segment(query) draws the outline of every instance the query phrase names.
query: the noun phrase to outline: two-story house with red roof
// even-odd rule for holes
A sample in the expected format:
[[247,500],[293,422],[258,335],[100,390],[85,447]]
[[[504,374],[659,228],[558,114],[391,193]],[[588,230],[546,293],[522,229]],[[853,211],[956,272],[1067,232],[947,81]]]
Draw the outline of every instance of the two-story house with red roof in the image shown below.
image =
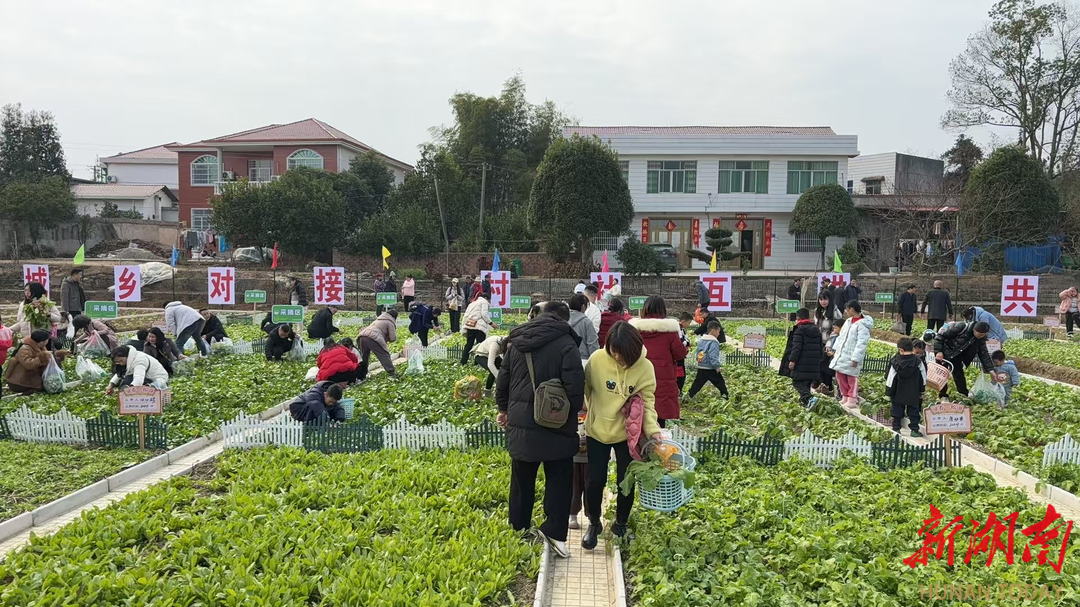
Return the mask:
[[[177,154],[179,220],[195,230],[210,229],[210,198],[220,193],[220,183],[244,177],[254,183],[270,182],[291,168],[303,166],[332,171],[346,171],[353,158],[373,149],[347,134],[314,118],[286,124],[275,124],[187,144],[166,145],[167,149]],[[413,166],[380,153],[394,174],[396,183],[401,183]]]

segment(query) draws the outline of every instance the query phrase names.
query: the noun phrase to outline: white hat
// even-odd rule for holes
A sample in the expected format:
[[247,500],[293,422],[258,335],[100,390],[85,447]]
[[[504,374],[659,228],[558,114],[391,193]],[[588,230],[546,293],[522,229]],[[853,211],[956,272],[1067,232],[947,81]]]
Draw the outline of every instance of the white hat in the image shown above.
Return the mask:
[[584,284],[577,284],[574,290],[575,295],[576,294],[583,294],[586,288],[588,286]]
[[453,284],[455,284],[459,283],[459,279],[457,278],[453,278],[452,281]]

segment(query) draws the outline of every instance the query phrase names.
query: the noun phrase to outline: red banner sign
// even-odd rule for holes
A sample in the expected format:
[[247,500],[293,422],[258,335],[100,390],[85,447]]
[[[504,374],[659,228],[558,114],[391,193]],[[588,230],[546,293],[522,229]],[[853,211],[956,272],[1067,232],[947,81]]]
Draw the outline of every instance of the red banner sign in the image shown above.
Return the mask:
[[700,247],[700,220],[696,218],[692,220],[692,240],[695,247]]
[[720,228],[721,224],[721,220],[718,218],[714,218],[712,221],[712,228]]
[[650,223],[648,218],[643,218],[641,221],[641,242],[647,244],[650,240]]
[[747,226],[746,222],[740,219],[736,222],[735,226],[736,230],[741,231],[742,231],[746,230]]
[[773,236],[772,227],[772,219],[766,218],[764,221],[764,231],[763,254],[764,257],[770,257],[771,253]]
[[670,233],[674,231],[676,229],[677,225],[671,220],[669,220],[666,225],[666,230]]

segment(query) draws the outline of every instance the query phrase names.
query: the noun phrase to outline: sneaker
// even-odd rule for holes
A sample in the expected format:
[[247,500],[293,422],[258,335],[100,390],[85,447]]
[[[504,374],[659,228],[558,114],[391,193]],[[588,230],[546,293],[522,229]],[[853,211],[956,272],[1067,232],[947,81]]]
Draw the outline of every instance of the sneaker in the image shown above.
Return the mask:
[[569,522],[568,527],[575,530],[580,529],[580,525],[578,515],[571,514],[569,518]]
[[603,529],[602,523],[597,522],[591,522],[586,533],[582,539],[582,547],[587,550],[593,550],[596,546],[598,542],[598,538]]
[[556,555],[562,558],[570,558],[570,553],[567,545],[565,541],[555,540],[546,536],[541,530],[537,529],[536,534],[539,539],[549,545]]
[[925,436],[922,433],[917,430],[912,430],[909,435],[913,438],[921,438]]
[[809,411],[814,411],[819,403],[819,399],[816,397],[811,397],[807,403],[806,408]]

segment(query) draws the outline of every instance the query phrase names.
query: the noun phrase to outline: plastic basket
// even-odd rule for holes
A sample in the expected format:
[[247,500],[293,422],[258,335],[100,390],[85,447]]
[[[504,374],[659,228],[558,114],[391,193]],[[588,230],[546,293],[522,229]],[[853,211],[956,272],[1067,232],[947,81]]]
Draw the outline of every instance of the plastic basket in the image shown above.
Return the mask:
[[355,402],[355,398],[346,398],[348,399],[343,399],[338,402],[338,405],[343,408],[345,415],[346,420],[352,419],[354,416]]
[[933,391],[938,392],[947,386],[952,376],[953,366],[946,359],[933,364],[928,365],[926,383],[927,387]]
[[[665,475],[656,488],[650,491],[643,490],[639,481],[637,488],[640,504],[645,508],[662,512],[673,512],[690,501],[694,494],[694,490],[685,488],[682,481]],[[672,468],[671,464],[693,472],[696,466],[696,459],[683,447],[679,443],[663,438],[662,443],[675,446],[679,452],[671,456],[668,467]],[[646,444],[646,449],[655,444],[654,440]]]

